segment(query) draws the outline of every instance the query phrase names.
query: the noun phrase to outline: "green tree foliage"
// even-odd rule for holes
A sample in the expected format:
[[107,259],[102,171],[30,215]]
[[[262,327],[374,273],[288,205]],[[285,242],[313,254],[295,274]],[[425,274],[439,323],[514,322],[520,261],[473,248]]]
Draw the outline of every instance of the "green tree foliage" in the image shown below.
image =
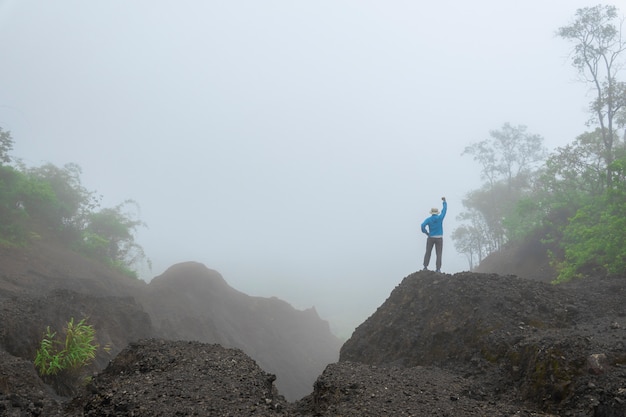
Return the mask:
[[515,126],[505,123],[500,130],[490,131],[490,138],[472,144],[466,147],[463,154],[471,155],[481,166],[482,179],[486,181],[480,189],[469,192],[463,202],[466,211],[459,215],[458,219],[467,223],[452,233],[456,249],[467,256],[471,266],[478,263],[488,254],[501,248],[511,237],[526,233],[526,227],[517,215],[522,214],[515,211],[516,204],[530,192],[534,183],[535,168],[545,157],[546,151],[543,145],[543,138],[539,135],[528,133],[526,126]]
[[626,45],[622,33],[622,22],[614,6],[598,5],[577,10],[574,21],[570,25],[559,28],[557,35],[574,44],[571,55],[572,63],[585,83],[589,84],[595,95],[589,106],[591,117],[588,124],[596,126],[595,130],[582,134],[571,144],[557,150],[548,159],[540,177],[541,191],[536,196],[547,213],[544,219],[544,227],[549,227],[552,235],[547,238],[560,243],[561,255],[553,258],[559,274],[556,282],[593,274],[613,274],[623,270],[626,265],[624,252],[626,247],[626,200],[624,192],[624,180],[623,165],[626,154],[624,141],[619,138],[618,129],[626,124],[626,84],[618,79],[619,70],[623,68]]
[[487,180],[489,186],[493,186],[496,182],[503,181],[510,189],[517,183],[528,181],[533,168],[545,158],[546,151],[543,145],[543,139],[540,135],[527,133],[527,127],[522,125],[515,126],[505,123],[500,130],[490,130],[490,138],[472,144],[466,147],[463,154],[472,155],[474,160],[481,165],[481,172],[483,179]]
[[[548,159],[540,175],[538,190],[533,197],[541,208],[543,217],[540,226],[549,232],[544,234],[546,240],[559,244],[559,254],[554,256],[554,265],[559,273],[556,282],[562,282],[575,277],[603,274],[614,274],[625,268],[626,232],[626,181],[624,177],[624,162],[626,158],[626,144],[618,138],[615,142],[613,151],[616,158],[609,168],[605,167],[604,148],[600,131],[596,130],[582,134],[572,143],[553,152]],[[612,177],[611,181],[606,181],[607,171]]]
[[493,138],[467,146],[464,153],[472,155],[481,165],[483,177],[487,182],[481,189],[471,192],[463,202],[467,210],[460,218],[469,222],[454,232],[460,240],[454,242],[458,250],[481,259],[484,253],[499,248],[503,242],[523,239],[529,236],[550,243],[554,265],[558,272],[557,283],[576,277],[601,274],[618,274],[626,270],[626,135],[619,131],[626,126],[626,84],[617,78],[620,69],[624,68],[626,47],[622,33],[623,19],[618,18],[615,6],[600,5],[577,10],[574,21],[557,32],[560,37],[573,43],[572,62],[584,82],[589,84],[594,97],[590,104],[591,117],[588,124],[593,130],[581,134],[571,143],[552,152],[541,166],[532,162],[541,161],[540,139],[529,140],[524,131],[506,126],[501,131],[490,134]]
[[10,133],[0,128],[0,243],[5,244],[13,244],[22,240],[23,236],[20,232],[20,225],[23,219],[23,211],[20,206],[19,190],[22,183],[22,177],[20,173],[16,171],[11,167],[5,164],[10,162],[11,158],[9,154],[13,147],[13,140]]
[[511,205],[511,207],[502,219],[503,228],[506,232],[507,239],[510,241],[520,240],[528,236],[542,224],[546,211],[545,206],[542,201],[538,200],[534,191],[532,191],[520,197],[516,203]]
[[556,264],[559,274],[556,282],[561,282],[576,277],[580,277],[595,274],[606,274],[613,275],[621,273],[626,269],[626,158],[615,160],[610,168],[613,176],[610,189],[601,196],[590,200],[579,208],[563,230],[562,245],[564,249],[564,259]]
[[86,227],[89,214],[98,207],[99,201],[92,192],[88,191],[82,184],[80,177],[82,170],[77,164],[69,163],[60,168],[50,163],[37,167],[25,169],[31,183],[43,183],[50,189],[56,200],[47,204],[40,204],[36,201],[31,204],[27,203],[26,209],[33,218],[42,219],[48,228],[57,232],[58,236],[69,242],[79,238],[82,230]]
[[9,131],[5,131],[0,127],[0,165],[12,162],[9,153],[13,148],[13,140]]
[[145,261],[149,263],[142,248],[135,242],[134,233],[139,226],[145,226],[145,224],[129,211],[123,210],[130,206],[134,207],[138,210],[138,204],[132,200],[128,200],[113,208],[106,208],[96,212],[90,213],[87,219],[87,224],[84,230],[81,245],[82,250],[89,255],[101,260],[106,261],[126,274],[136,277],[136,273],[129,268],[132,265]]
[[25,214],[19,206],[20,199],[18,190],[20,187],[21,174],[8,166],[0,166],[0,239],[5,244],[21,240],[21,235],[19,227]]
[[5,243],[23,245],[32,231],[32,223],[45,224],[50,222],[49,215],[59,203],[49,184],[44,181],[31,179],[25,174],[9,166],[0,166],[0,209],[1,219],[0,230],[0,239]]
[[578,136],[574,142],[563,147],[558,148],[548,158],[541,174],[540,182],[543,189],[550,195],[552,199],[566,205],[578,205],[582,195],[594,197],[601,195],[604,191],[606,180],[606,173],[605,160],[602,155],[603,149],[600,130],[591,131]]
[[[577,69],[584,82],[590,84],[595,94],[595,99],[591,102],[590,109],[592,116],[590,123],[598,126],[604,149],[601,155],[605,162],[605,169],[609,170],[615,157],[613,148],[617,137],[615,130],[615,122],[620,110],[626,106],[626,83],[619,81],[616,77],[623,64],[623,56],[626,51],[626,42],[622,36],[621,23],[616,6],[599,5],[592,7],[588,7],[577,10],[575,19],[570,25],[559,28],[557,34],[564,39],[572,42],[574,46],[571,54],[573,66]],[[605,179],[608,186],[613,177],[608,171]]]
[[488,228],[482,216],[477,210],[470,209],[462,213],[458,218],[467,222],[456,228],[453,232],[451,236],[458,252],[465,254],[471,270],[487,255],[491,243],[487,240],[488,232]]
[[[81,168],[76,164],[67,164],[61,168],[49,163],[38,167],[27,167],[18,162],[15,167],[0,164],[0,245],[26,245],[30,238],[44,235],[53,237],[62,243],[110,265],[130,276],[137,277],[134,267],[141,262],[146,262],[150,268],[150,261],[145,255],[141,246],[136,243],[135,236],[138,227],[146,225],[135,216],[138,211],[138,205],[130,199],[113,208],[100,208],[100,202],[95,193],[88,190],[81,183]],[[0,158],[5,161],[12,160],[9,156],[2,153],[11,149],[12,141],[9,134],[0,130]],[[125,211],[129,206],[137,209],[135,213]]]

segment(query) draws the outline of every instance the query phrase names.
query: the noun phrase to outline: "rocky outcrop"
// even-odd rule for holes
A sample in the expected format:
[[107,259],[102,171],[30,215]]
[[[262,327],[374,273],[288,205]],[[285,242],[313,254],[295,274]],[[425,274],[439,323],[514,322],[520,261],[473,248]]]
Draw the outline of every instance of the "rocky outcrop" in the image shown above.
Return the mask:
[[[626,391],[624,387],[626,356],[623,334],[626,327],[626,306],[623,302],[626,291],[626,281],[622,278],[588,280],[559,286],[509,276],[463,273],[452,276],[420,271],[405,278],[378,310],[359,327],[341,349],[340,360],[385,367],[397,366],[405,368],[420,366],[436,366],[481,381],[483,386],[492,388],[491,395],[498,392],[498,398],[518,399],[542,411],[551,412],[575,409],[594,410],[604,407],[617,414],[588,414],[593,415],[626,415]],[[598,404],[598,398],[608,398],[608,403]]]
[[239,350],[225,348],[219,345],[185,341],[144,340],[130,345],[116,357],[114,361],[90,383],[85,394],[74,399],[65,409],[65,415],[101,417],[108,416],[189,416],[193,415],[214,416],[266,416],[280,413],[286,404],[285,398],[279,395],[273,383],[277,376],[265,372],[248,356]]
[[289,403],[277,392],[273,384],[275,376],[262,371],[256,363],[237,349],[226,349],[218,345],[157,340],[145,340],[132,344],[119,354],[106,370],[94,378],[84,394],[74,399],[63,411],[68,416],[82,416],[103,417],[196,415],[217,416],[269,416],[300,417],[341,416],[345,417],[382,416],[486,416],[513,415],[521,417],[549,416],[501,399],[497,402],[486,400],[475,381],[452,372],[432,367],[397,368],[379,367],[350,362],[330,364],[316,382],[314,393],[295,403]]
[[[121,293],[85,294],[89,280],[74,278],[81,291],[49,288],[50,281],[32,289],[3,270],[0,276],[0,344],[15,354],[25,355],[37,335],[33,322],[41,323],[88,311],[106,311],[108,305],[120,311],[102,315],[98,325],[116,346],[131,341],[73,401],[58,397],[39,378],[29,357],[19,357],[0,349],[0,416],[82,416],[249,415],[307,417],[344,416],[493,416],[546,417],[556,415],[582,417],[626,417],[626,281],[625,277],[587,279],[556,286],[537,280],[491,274],[464,273],[453,275],[419,272],[405,278],[341,348],[338,362],[328,364],[316,378],[309,394],[295,402],[285,399],[280,383],[290,377],[262,366],[258,349],[274,349],[289,363],[296,363],[307,343],[333,345],[326,338],[327,326],[313,310],[297,312],[281,300],[250,297],[229,287],[220,274],[194,262],[177,265],[143,290],[134,289],[130,298]],[[214,338],[216,342],[207,343],[154,339],[168,334],[183,339]],[[310,336],[301,331],[283,332],[293,325],[312,328]],[[97,285],[108,291],[120,291],[120,284]],[[134,340],[139,335],[148,333],[151,338]],[[124,320],[135,314],[138,322]],[[47,278],[28,276],[33,282]],[[57,307],[66,302],[74,307]]]

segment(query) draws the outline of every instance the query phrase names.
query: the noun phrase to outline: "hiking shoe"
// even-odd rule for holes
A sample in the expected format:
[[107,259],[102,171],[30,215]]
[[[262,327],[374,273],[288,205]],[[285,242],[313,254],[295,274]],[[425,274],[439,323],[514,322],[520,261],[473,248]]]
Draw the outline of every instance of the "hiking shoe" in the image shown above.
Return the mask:
[[423,271],[428,271],[428,268],[425,266],[423,269]]
[[441,273],[441,270],[439,269],[436,270],[437,273]]

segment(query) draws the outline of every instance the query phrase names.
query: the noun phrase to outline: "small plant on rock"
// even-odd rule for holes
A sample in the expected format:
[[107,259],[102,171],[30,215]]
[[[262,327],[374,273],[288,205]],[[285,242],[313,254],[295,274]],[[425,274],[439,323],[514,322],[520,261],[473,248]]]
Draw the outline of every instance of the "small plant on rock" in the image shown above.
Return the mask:
[[55,388],[59,394],[71,394],[80,382],[79,376],[84,367],[90,364],[95,358],[99,346],[95,340],[95,331],[92,325],[86,324],[86,318],[75,324],[73,316],[64,328],[65,336],[64,341],[48,326],[36,354],[34,364],[41,376]]

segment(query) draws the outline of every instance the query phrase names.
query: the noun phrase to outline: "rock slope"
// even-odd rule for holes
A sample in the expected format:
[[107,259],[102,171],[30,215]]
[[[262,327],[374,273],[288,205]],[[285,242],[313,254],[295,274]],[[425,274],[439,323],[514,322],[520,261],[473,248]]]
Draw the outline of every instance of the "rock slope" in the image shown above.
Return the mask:
[[100,351],[90,372],[102,370],[110,360],[131,342],[149,338],[202,341],[240,349],[259,362],[263,369],[280,377],[277,383],[285,397],[294,400],[309,394],[315,380],[327,364],[337,361],[341,342],[330,331],[329,324],[318,316],[314,308],[302,311],[277,298],[252,297],[231,288],[218,273],[195,261],[176,265],[149,283],[122,276],[51,241],[41,240],[26,248],[0,248],[0,349],[14,357],[31,363],[46,326],[60,332],[70,318],[80,319],[86,316],[95,329],[99,345],[110,347],[110,352]]
[[[5,351],[7,345],[18,351],[31,343],[23,338],[35,337],[28,326],[8,325],[4,319],[0,328],[0,416],[154,416],[167,415],[324,417],[329,416],[519,416],[626,417],[626,277],[586,279],[559,286],[512,276],[471,273],[451,275],[420,271],[404,278],[379,308],[359,327],[342,347],[338,362],[328,364],[312,385],[310,393],[297,401],[287,401],[278,386],[281,376],[267,370],[241,349],[210,343],[167,340],[157,334],[167,328],[166,317],[175,326],[190,318],[190,309],[161,316],[148,312],[154,337],[131,340],[137,335],[125,335],[130,343],[73,398],[58,396],[38,378],[30,359]],[[45,296],[14,289],[15,283],[0,289],[2,319],[34,313],[43,320]],[[257,335],[259,322],[251,320],[240,328]],[[220,293],[224,283],[214,276],[209,293]],[[96,298],[79,301],[82,308],[98,306]],[[144,304],[126,299],[129,312]],[[225,342],[246,340],[244,335],[235,334]],[[262,316],[274,310],[256,307]],[[211,313],[202,319],[219,318],[219,313]],[[214,331],[197,326],[196,331]],[[231,301],[240,296],[231,292]],[[44,292],[54,298],[55,292]]]
[[511,276],[465,273],[452,276],[421,272],[405,278],[378,310],[359,327],[341,349],[340,360],[364,363],[372,366],[413,368],[417,366],[436,366],[475,381],[485,400],[523,404],[539,412],[560,413],[567,415],[622,416],[626,411],[626,303],[626,280],[622,277],[589,279],[558,286]]

